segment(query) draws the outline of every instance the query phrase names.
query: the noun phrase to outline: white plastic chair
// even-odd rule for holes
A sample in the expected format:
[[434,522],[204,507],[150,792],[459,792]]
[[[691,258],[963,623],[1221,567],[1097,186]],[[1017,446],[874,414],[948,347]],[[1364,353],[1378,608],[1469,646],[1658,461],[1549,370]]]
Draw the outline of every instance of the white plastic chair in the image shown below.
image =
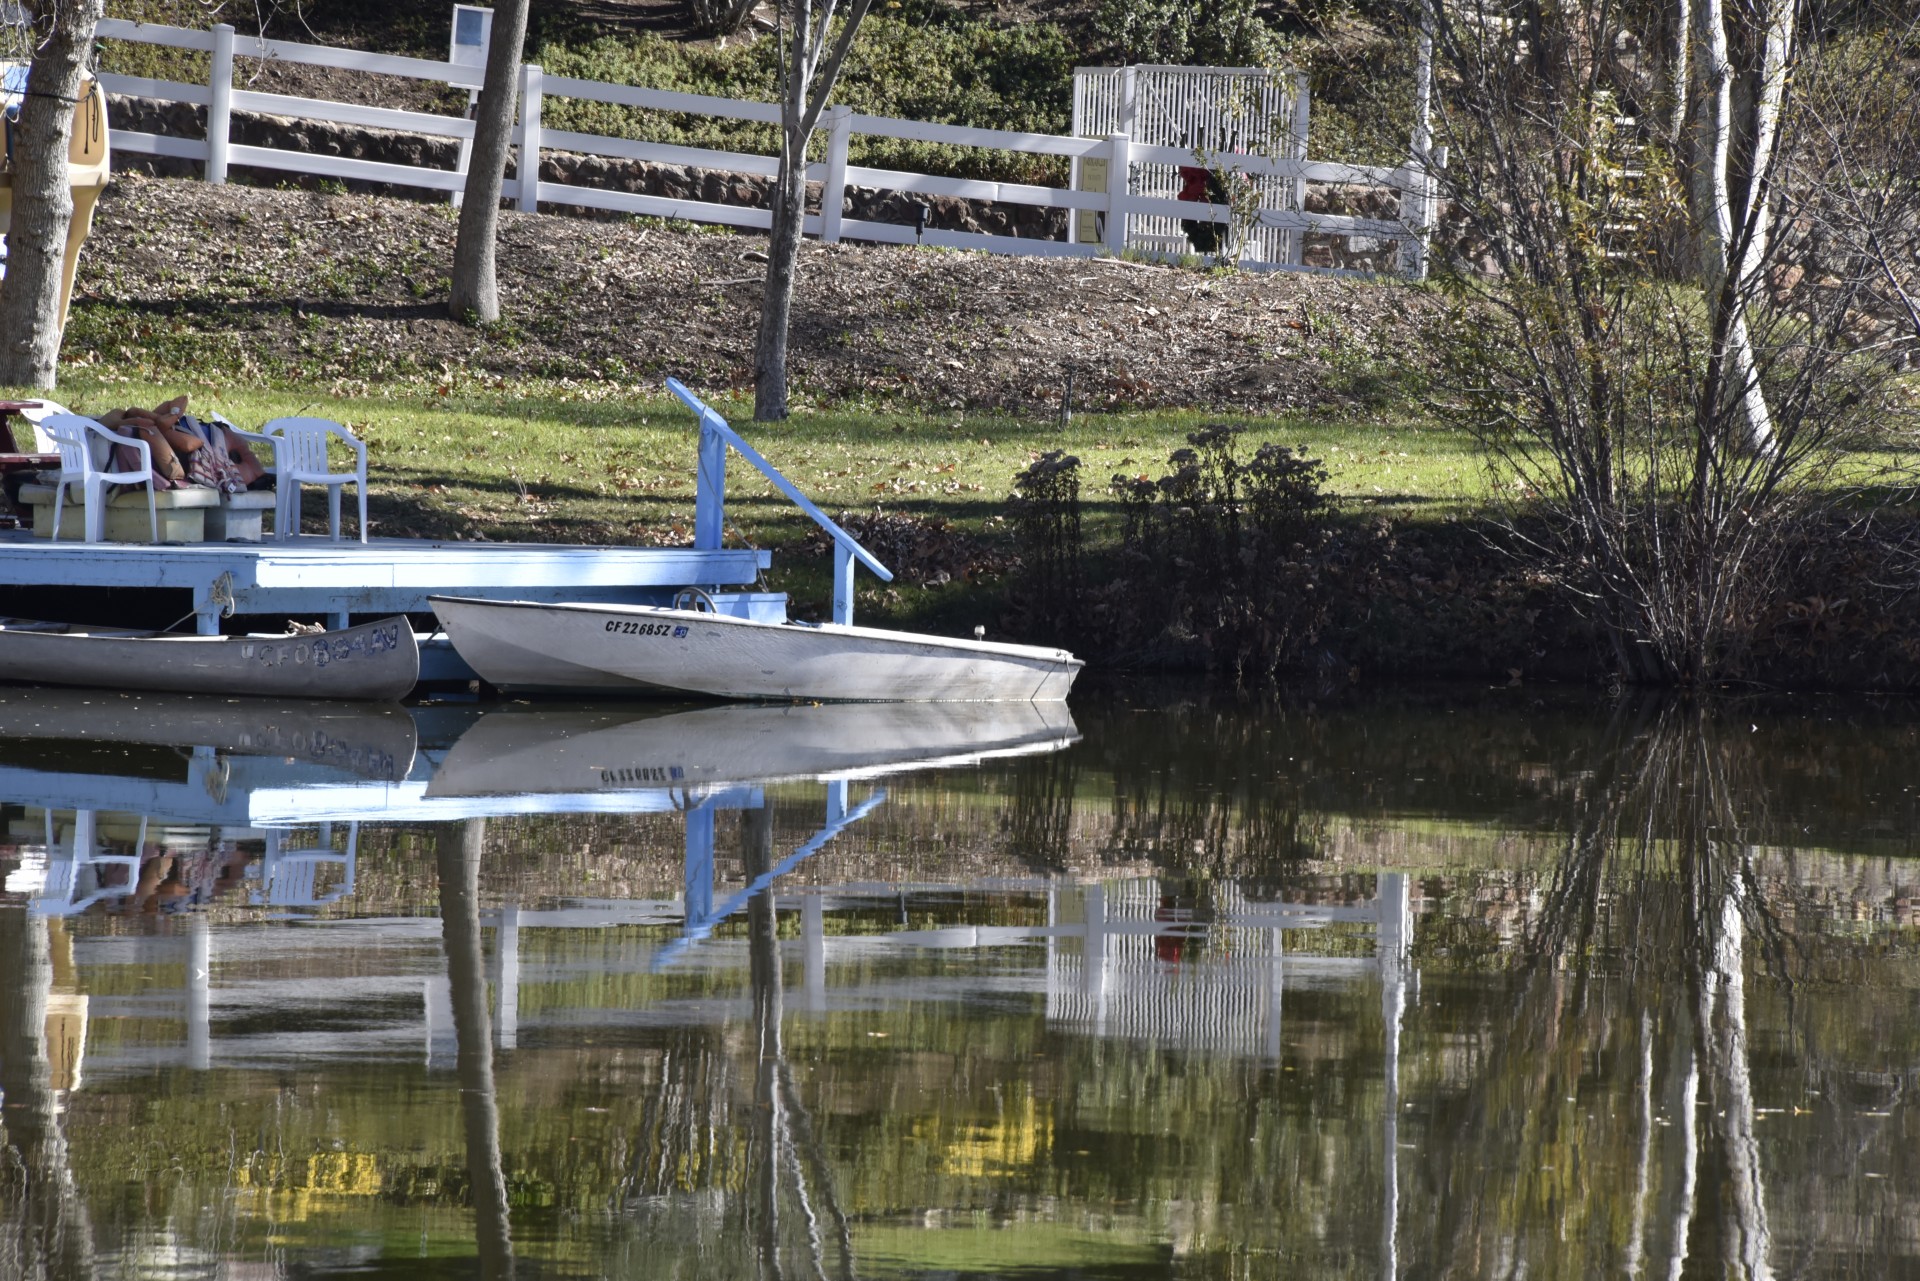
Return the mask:
[[[61,468],[55,483],[52,539],[57,542],[65,497],[70,487],[80,485],[84,510],[84,541],[91,543],[104,541],[106,485],[145,483],[152,541],[158,543],[157,509],[152,486],[152,452],[145,441],[119,435],[93,420],[72,414],[53,414],[35,425],[52,440],[61,458]],[[88,435],[98,435],[111,445],[131,445],[137,452],[141,463],[136,470],[113,471],[110,451],[105,469],[95,466]]]
[[[333,846],[333,824],[319,823],[318,845],[310,848],[282,848],[289,835],[271,829],[267,832],[265,857],[257,872],[260,886],[250,895],[253,905],[292,906],[324,906],[352,896],[355,888],[357,852],[357,820],[348,822],[344,852]],[[317,889],[319,867],[328,864],[340,865],[342,878],[329,893],[321,894]]]
[[42,399],[38,405],[16,411],[34,430],[36,453],[52,453],[57,451],[51,439],[45,432],[43,425],[46,419],[56,415],[66,415],[72,412],[56,402]]
[[[329,536],[339,542],[341,489],[348,482],[357,485],[360,542],[367,542],[367,472],[366,445],[339,423],[321,418],[290,417],[272,420],[263,426],[261,434],[270,438],[274,450],[277,497],[276,536],[298,537],[300,521],[300,487],[302,483],[327,486],[329,501]],[[328,442],[337,437],[355,452],[356,464],[351,472],[329,471]]]
[[[45,814],[47,871],[42,895],[31,901],[31,911],[41,915],[71,915],[83,912],[95,903],[110,898],[124,898],[136,889],[146,841],[148,820],[143,816],[132,855],[105,854],[97,835],[96,810],[75,809],[72,846],[62,845],[52,808]],[[118,868],[122,874],[116,883],[107,885],[101,871]]]

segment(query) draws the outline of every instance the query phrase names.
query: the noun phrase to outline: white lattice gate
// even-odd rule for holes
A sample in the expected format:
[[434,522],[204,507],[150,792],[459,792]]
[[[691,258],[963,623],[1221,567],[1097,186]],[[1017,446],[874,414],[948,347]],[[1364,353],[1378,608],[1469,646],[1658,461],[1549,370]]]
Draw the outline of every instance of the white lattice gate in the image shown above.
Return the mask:
[[[1192,149],[1203,167],[1235,153],[1305,161],[1310,118],[1306,74],[1264,69],[1144,65],[1119,68],[1081,67],[1074,71],[1073,134],[1091,139],[1124,132],[1136,144]],[[1294,266],[1301,262],[1302,232],[1256,225],[1246,232],[1237,254],[1239,262]],[[1176,217],[1138,216],[1128,220],[1126,247],[1158,255],[1181,255],[1194,250]],[[1129,173],[1129,195],[1177,199],[1182,183],[1178,165],[1136,162]],[[1300,211],[1305,203],[1304,180],[1262,175],[1248,180],[1258,187],[1260,207]],[[1080,189],[1106,189],[1107,180],[1102,160],[1077,161],[1073,184]],[[1071,240],[1098,241],[1093,214],[1083,212],[1068,229]]]

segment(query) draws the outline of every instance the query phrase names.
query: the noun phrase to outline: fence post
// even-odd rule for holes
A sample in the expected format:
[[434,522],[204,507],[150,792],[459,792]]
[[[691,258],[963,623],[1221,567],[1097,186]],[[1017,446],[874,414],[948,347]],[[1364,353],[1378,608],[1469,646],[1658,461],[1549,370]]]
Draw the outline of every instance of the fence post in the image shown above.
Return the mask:
[[834,623],[849,626],[853,624],[855,562],[852,551],[842,542],[835,539],[832,616]]
[[704,414],[701,423],[696,475],[696,506],[694,532],[694,545],[696,549],[717,550],[722,546],[724,529],[725,481],[726,457],[728,446],[725,438],[707,422]]
[[847,161],[851,130],[852,108],[845,104],[834,104],[825,113],[828,126],[828,149],[821,195],[821,242],[836,243],[841,239],[845,197]]
[[207,156],[204,171],[205,182],[216,185],[224,184],[227,180],[233,74],[234,28],[229,24],[217,24],[212,31],[213,40],[209,82],[210,96],[206,128]]
[[[1296,75],[1294,91],[1293,158],[1305,163],[1309,158],[1310,97],[1309,76],[1303,72]],[[1287,262],[1292,266],[1303,265],[1306,228],[1300,227],[1293,231],[1289,241]],[[1303,176],[1295,178],[1294,208],[1304,215],[1307,196],[1307,180]]]
[[1411,234],[1402,243],[1401,261],[1404,273],[1417,280],[1425,279],[1428,271],[1428,239],[1431,233],[1433,185],[1429,173],[1432,157],[1431,95],[1434,41],[1434,26],[1431,6],[1422,5],[1415,79],[1415,117],[1410,146],[1410,163],[1400,170],[1406,180],[1401,199],[1401,221]]
[[537,64],[522,64],[520,71],[520,116],[517,143],[517,208],[524,212],[537,212],[541,141],[541,120],[543,101],[543,69]]
[[1127,242],[1127,209],[1130,191],[1130,139],[1126,133],[1114,133],[1108,139],[1107,205],[1104,229],[1104,243],[1109,252],[1118,257],[1123,253]]

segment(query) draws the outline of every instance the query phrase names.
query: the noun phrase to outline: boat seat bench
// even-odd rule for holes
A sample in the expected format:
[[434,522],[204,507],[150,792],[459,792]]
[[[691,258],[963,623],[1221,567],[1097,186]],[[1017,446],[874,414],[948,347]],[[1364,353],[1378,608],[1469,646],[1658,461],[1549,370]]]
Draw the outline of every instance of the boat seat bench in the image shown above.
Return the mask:
[[[270,491],[225,494],[203,487],[180,487],[153,494],[162,542],[261,541],[262,513],[274,507],[275,495]],[[113,542],[148,542],[149,534],[145,492],[129,489],[114,494],[108,499],[104,538]],[[35,483],[21,487],[19,501],[33,510],[33,531],[37,537],[52,539],[53,486]],[[84,538],[84,505],[71,494],[62,511],[60,539],[80,541]]]

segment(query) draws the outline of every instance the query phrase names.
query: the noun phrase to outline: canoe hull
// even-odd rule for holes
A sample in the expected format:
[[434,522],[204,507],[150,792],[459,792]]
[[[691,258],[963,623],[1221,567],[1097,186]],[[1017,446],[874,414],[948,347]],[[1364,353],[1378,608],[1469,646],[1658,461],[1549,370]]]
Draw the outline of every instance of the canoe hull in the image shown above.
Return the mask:
[[773,624],[706,613],[640,606],[555,604],[434,597],[431,603],[459,654],[489,683],[510,690],[637,695],[693,695],[748,700],[971,702],[1062,701],[1083,664],[1066,651],[844,626]]
[[403,618],[392,618],[341,630],[309,635],[211,637],[125,633],[77,628],[64,631],[24,630],[17,624],[0,624],[0,680],[121,690],[265,697],[395,701],[405,696],[419,680],[419,649],[410,624]]

